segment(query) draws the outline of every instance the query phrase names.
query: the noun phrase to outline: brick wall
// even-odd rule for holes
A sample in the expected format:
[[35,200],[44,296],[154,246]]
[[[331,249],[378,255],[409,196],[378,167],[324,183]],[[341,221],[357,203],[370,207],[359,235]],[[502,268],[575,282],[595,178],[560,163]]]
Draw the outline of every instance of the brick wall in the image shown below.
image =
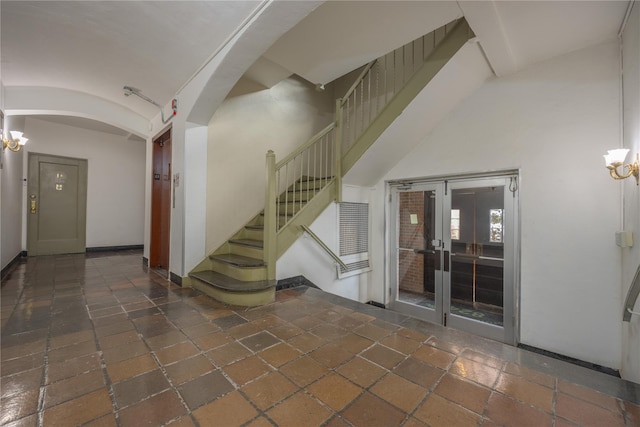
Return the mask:
[[420,254],[416,254],[412,252],[405,251],[401,251],[399,255],[399,286],[400,290],[410,292],[422,294],[424,290],[424,256]]
[[[425,249],[424,234],[424,212],[425,192],[408,192],[399,194],[399,216],[398,233],[399,247],[403,249]],[[424,293],[424,256],[411,251],[400,250],[398,262],[399,286],[400,290],[411,292],[420,293]],[[411,214],[417,215],[418,220],[418,224],[411,224]]]

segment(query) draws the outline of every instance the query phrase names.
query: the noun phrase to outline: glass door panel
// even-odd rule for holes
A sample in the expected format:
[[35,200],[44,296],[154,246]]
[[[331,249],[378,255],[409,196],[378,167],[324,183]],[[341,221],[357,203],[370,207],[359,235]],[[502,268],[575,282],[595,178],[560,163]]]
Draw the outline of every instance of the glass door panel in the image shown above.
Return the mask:
[[395,234],[394,239],[396,246],[394,265],[395,269],[397,286],[392,304],[397,309],[403,309],[414,314],[421,312],[431,320],[435,320],[442,311],[439,301],[439,294],[441,287],[441,254],[440,249],[441,235],[441,201],[437,199],[438,190],[437,186],[422,186],[415,186],[409,190],[405,189],[397,191],[394,195],[396,202],[394,212]]
[[390,237],[393,247],[389,269],[392,282],[390,308],[436,323],[453,327],[512,344],[516,342],[515,287],[517,273],[516,256],[517,195],[516,176],[441,181],[392,187],[392,212]]
[[504,245],[502,240],[504,203],[504,186],[499,186],[456,189],[451,190],[451,210],[452,224],[457,216],[457,229],[451,231],[450,307],[450,315],[461,317],[502,327],[504,312],[503,282],[504,270]]

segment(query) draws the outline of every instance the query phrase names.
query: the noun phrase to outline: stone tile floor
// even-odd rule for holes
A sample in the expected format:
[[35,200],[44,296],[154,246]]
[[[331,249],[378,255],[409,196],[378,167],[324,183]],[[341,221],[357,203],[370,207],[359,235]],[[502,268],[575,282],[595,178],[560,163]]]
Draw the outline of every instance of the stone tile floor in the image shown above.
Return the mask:
[[479,426],[640,426],[640,385],[522,350],[303,287],[280,291],[275,303],[252,309],[225,306],[193,290],[176,286],[143,269],[141,252],[114,252],[97,254],[39,257],[23,260],[1,284],[1,395],[0,424],[8,426],[156,426],[165,425],[178,426]]

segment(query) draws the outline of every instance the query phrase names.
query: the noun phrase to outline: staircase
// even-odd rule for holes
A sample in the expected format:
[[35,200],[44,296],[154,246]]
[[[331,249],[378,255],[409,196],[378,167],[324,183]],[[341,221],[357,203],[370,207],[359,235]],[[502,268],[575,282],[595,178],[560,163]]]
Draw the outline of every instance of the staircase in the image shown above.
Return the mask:
[[333,202],[341,202],[342,177],[437,73],[473,35],[465,20],[460,18],[366,65],[344,96],[336,101],[336,119],[332,123],[291,154],[276,163],[275,154],[270,150],[266,156],[267,181],[265,195],[265,208],[189,274],[193,287],[224,303],[241,306],[255,306],[271,302],[275,299],[276,279],[275,262],[303,233],[302,225],[308,226]]
[[[264,211],[256,216],[223,245],[215,251],[202,263],[189,274],[193,287],[222,302],[233,305],[244,306],[252,306],[265,304],[274,300],[276,281],[268,278],[267,264],[264,259],[264,229],[265,217]],[[278,197],[282,209],[278,213],[277,221],[280,226],[284,224],[297,213],[304,209],[310,200],[321,191],[325,183],[330,181],[334,178],[316,178],[303,176]]]

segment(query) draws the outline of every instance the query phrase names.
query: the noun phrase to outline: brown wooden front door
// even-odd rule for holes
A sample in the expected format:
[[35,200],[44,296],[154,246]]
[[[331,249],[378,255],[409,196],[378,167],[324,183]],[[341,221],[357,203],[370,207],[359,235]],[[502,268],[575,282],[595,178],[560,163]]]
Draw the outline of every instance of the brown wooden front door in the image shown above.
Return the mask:
[[149,263],[150,267],[160,267],[169,270],[170,225],[171,205],[171,128],[153,140],[153,160],[152,193],[151,228],[150,255]]

